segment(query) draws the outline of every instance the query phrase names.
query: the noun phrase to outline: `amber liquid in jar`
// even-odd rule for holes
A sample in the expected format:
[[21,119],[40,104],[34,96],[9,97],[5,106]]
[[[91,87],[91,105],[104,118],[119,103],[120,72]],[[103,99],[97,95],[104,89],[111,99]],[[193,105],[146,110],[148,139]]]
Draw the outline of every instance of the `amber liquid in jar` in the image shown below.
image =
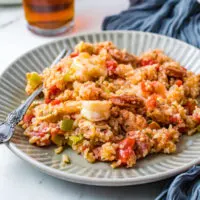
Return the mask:
[[52,35],[63,32],[72,27],[73,23],[74,13],[74,0],[24,0],[23,3],[26,20],[27,20],[29,28],[30,29],[35,32],[41,34],[47,34],[47,35],[52,33]]

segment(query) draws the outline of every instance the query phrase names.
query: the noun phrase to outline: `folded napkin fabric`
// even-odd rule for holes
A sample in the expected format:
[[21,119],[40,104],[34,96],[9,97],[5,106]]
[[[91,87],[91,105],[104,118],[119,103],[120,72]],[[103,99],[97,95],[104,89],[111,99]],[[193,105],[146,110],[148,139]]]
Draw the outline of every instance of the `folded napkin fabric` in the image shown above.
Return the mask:
[[200,198],[200,166],[195,166],[188,170],[188,171],[177,176],[172,182],[167,184],[165,188],[161,193],[155,200],[199,200]]
[[102,30],[137,30],[157,33],[165,35],[179,39],[191,44],[199,48],[200,48],[200,3],[197,2],[197,0],[130,0],[130,7],[126,10],[117,15],[109,16],[104,19],[102,26]]

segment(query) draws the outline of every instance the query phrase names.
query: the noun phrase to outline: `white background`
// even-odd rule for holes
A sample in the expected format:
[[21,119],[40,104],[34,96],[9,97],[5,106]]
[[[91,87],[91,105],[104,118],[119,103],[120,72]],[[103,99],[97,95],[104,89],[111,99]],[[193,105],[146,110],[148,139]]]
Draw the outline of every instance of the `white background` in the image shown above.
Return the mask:
[[[81,200],[118,200],[129,199],[133,200],[146,199],[154,199],[158,195],[166,181],[138,186],[120,187],[110,188],[112,187],[98,187],[75,184],[56,179],[40,172],[22,160],[17,157],[11,152],[4,145],[0,145],[0,199],[3,200],[46,200],[65,200]],[[26,27],[26,23],[23,16],[23,10],[21,6],[8,7],[6,6],[0,6],[0,73],[15,59],[26,51],[46,42],[56,39],[55,37],[48,38],[35,35],[28,31]],[[65,34],[65,36],[82,32],[101,31],[101,24],[104,17],[108,15],[116,14],[128,7],[128,0],[102,0],[98,1],[92,0],[76,0],[76,24],[74,30],[70,33]]]

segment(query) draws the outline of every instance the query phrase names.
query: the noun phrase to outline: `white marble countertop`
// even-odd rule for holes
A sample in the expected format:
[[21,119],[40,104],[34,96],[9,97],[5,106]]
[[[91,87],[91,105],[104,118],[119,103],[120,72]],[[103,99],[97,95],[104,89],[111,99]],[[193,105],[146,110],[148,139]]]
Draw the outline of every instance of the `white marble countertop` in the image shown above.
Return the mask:
[[[110,188],[112,187],[98,187],[76,184],[67,182],[54,178],[42,173],[14,155],[14,154],[9,151],[6,146],[2,145],[0,147],[0,199],[13,200],[13,199],[28,200],[42,200],[46,199],[51,200],[57,199],[58,200],[64,199],[75,200],[83,199],[84,200],[106,200],[129,199],[133,200],[146,199],[154,199],[160,191],[166,181],[163,181],[155,183],[137,186],[121,187]],[[8,7],[6,6],[0,6],[0,73],[6,68],[9,63],[28,50],[46,42],[51,41],[57,38],[53,37],[49,38],[35,35],[28,31],[26,27],[26,23],[23,16],[23,10],[21,6]],[[117,13],[128,7],[128,0],[103,0],[99,1],[85,0],[76,0],[76,25],[73,31],[70,33],[65,34],[65,36],[82,32],[95,31],[99,31],[100,29],[102,20],[105,16]]]

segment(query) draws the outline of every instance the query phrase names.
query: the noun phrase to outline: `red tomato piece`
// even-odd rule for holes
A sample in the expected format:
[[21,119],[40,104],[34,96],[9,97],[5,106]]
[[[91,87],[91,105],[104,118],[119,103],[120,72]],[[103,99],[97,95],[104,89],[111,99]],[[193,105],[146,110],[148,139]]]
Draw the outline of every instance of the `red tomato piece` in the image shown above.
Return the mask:
[[106,66],[109,71],[114,72],[116,70],[117,66],[117,62],[113,60],[107,60],[106,62]]
[[54,100],[52,100],[51,103],[53,105],[57,105],[61,103],[61,101],[56,99]]
[[119,149],[119,153],[118,154],[119,160],[120,160],[122,164],[127,164],[127,163],[129,159],[134,153],[132,149],[130,148],[126,148],[128,149]]
[[157,98],[158,96],[154,94],[155,95],[153,95],[147,100],[146,104],[147,108],[154,109],[157,105]]
[[79,52],[74,52],[70,54],[70,56],[71,58],[76,57],[79,55]]
[[141,88],[142,92],[147,93],[149,92],[146,85],[144,81],[142,81],[141,84]]
[[62,67],[58,67],[57,70],[58,71],[62,72],[63,68],[62,70]]
[[176,80],[175,84],[179,87],[182,85],[183,85],[183,81],[181,80]]
[[154,60],[141,60],[140,65],[141,63],[141,67],[142,66],[152,65],[158,63]]
[[45,101],[46,104],[48,104],[52,101],[51,100],[50,98],[46,98]]
[[118,156],[118,157],[122,164],[127,164],[127,163],[131,156],[135,155],[134,154],[133,148],[135,144],[135,139],[130,137],[125,138],[124,140],[120,141],[119,145]]
[[55,85],[51,87],[50,86],[48,97],[45,98],[45,103],[47,104],[51,102],[52,100],[51,96],[53,95],[53,96],[57,95],[60,91],[59,87],[58,89],[56,85]]
[[133,148],[135,144],[135,139],[130,137],[125,138],[124,140],[120,141],[120,143],[119,144],[121,149]]
[[23,118],[23,121],[26,123],[30,123],[32,119],[33,117],[34,119],[34,115],[32,114],[25,114]]
[[52,86],[49,90],[50,95],[55,95],[59,93],[60,91],[60,89],[56,87],[56,85]]

